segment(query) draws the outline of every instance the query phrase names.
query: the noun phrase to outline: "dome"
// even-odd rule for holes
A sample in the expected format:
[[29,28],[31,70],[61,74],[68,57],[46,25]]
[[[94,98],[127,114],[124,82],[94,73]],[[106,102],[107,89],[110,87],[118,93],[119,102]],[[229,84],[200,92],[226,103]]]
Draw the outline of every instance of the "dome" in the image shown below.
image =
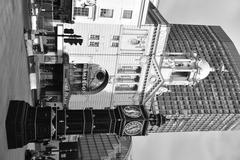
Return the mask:
[[197,69],[198,69],[196,77],[197,80],[202,80],[206,78],[209,74],[210,72],[214,71],[214,67],[213,69],[206,60],[202,59],[201,58],[198,62],[197,60]]

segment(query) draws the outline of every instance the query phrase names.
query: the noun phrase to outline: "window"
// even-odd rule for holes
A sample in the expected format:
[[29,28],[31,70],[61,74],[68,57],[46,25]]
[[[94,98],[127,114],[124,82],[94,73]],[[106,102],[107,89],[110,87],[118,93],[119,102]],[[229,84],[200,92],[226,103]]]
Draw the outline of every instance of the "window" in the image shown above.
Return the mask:
[[136,45],[140,44],[140,40],[136,39],[131,39],[130,42],[132,45]]
[[124,10],[123,13],[123,17],[121,18],[130,19],[132,18],[132,10]]
[[77,16],[88,16],[89,14],[89,8],[88,8],[74,7],[74,15]]
[[91,34],[93,35],[89,35],[89,47],[99,47],[99,45],[100,35]]
[[134,84],[135,85],[124,84],[120,84],[116,86],[115,89],[117,91],[137,91],[138,87],[138,85]]
[[114,35],[112,38],[112,40],[117,41],[119,41],[120,37],[121,36]]
[[108,18],[112,18],[113,16],[113,9],[101,9],[100,16],[103,17]]
[[111,47],[119,47],[119,43],[120,37],[119,35],[113,35],[111,41]]
[[99,42],[90,41],[89,43],[89,47],[99,47]]
[[182,81],[183,80],[187,80],[189,78],[190,74],[190,72],[173,72],[172,75],[173,80],[179,81],[178,80]]
[[112,42],[111,47],[118,47],[119,45],[119,43],[117,42]]
[[140,78],[137,74],[137,76],[133,75],[135,76],[127,75],[122,75],[117,77],[117,82],[126,83],[135,82],[139,82]]
[[133,66],[130,65],[126,66],[120,66],[118,69],[117,73],[122,74],[136,74],[141,73],[141,67],[139,66]]
[[55,39],[47,39],[47,44],[54,44],[55,43]]
[[99,40],[100,39],[100,35],[91,35],[88,37],[92,40]]
[[66,158],[66,154],[65,153],[61,153],[61,158]]

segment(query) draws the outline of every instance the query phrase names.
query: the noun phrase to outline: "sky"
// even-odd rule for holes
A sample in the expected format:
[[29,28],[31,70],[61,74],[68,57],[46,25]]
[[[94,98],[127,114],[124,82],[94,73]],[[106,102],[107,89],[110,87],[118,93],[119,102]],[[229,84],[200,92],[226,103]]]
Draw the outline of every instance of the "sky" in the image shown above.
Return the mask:
[[[240,160],[240,131],[235,131],[233,132],[204,132],[182,133],[163,133],[150,135],[143,137],[134,137],[133,140],[132,156],[134,160]],[[161,0],[159,9],[162,14],[170,23],[193,24],[220,25],[234,43],[240,53],[240,0]]]
[[159,6],[160,11],[167,20],[171,23],[194,24],[219,25],[220,25],[232,40],[239,51],[240,51],[240,0],[160,0],[160,8]]

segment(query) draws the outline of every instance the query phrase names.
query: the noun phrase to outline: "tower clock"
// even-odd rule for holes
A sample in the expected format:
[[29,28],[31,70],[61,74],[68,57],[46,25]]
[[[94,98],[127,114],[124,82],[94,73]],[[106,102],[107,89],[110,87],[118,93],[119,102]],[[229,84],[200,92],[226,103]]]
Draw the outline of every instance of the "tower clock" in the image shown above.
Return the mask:
[[122,129],[121,135],[136,136],[145,135],[148,123],[148,118],[149,118],[148,114],[145,110],[143,105],[126,105],[124,106],[119,106],[117,107],[122,115],[124,121]]
[[53,140],[59,140],[62,136],[74,134],[85,134],[108,133],[114,133],[120,136],[139,136],[146,135],[148,125],[160,125],[165,122],[164,116],[160,115],[156,115],[148,114],[143,105],[130,105],[118,106],[114,109],[110,109],[98,110],[94,109],[76,110],[66,110],[68,109],[59,110],[54,107],[33,107],[26,103],[22,101],[11,101],[9,107],[6,121],[6,125],[8,145],[8,149],[14,148],[18,148],[23,146],[30,142],[41,142]]

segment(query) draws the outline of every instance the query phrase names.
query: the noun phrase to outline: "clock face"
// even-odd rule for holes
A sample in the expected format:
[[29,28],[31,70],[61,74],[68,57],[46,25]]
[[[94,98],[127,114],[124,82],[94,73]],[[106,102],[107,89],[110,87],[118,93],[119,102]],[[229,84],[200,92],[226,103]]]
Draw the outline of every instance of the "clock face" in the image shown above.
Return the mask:
[[136,121],[132,121],[132,122],[127,123],[124,129],[124,133],[127,135],[134,136],[132,135],[136,135],[140,133],[141,133],[143,126],[141,122]]
[[123,108],[123,110],[126,116],[127,115],[129,117],[133,118],[137,118],[141,116],[142,115],[141,110],[138,106],[127,106]]

